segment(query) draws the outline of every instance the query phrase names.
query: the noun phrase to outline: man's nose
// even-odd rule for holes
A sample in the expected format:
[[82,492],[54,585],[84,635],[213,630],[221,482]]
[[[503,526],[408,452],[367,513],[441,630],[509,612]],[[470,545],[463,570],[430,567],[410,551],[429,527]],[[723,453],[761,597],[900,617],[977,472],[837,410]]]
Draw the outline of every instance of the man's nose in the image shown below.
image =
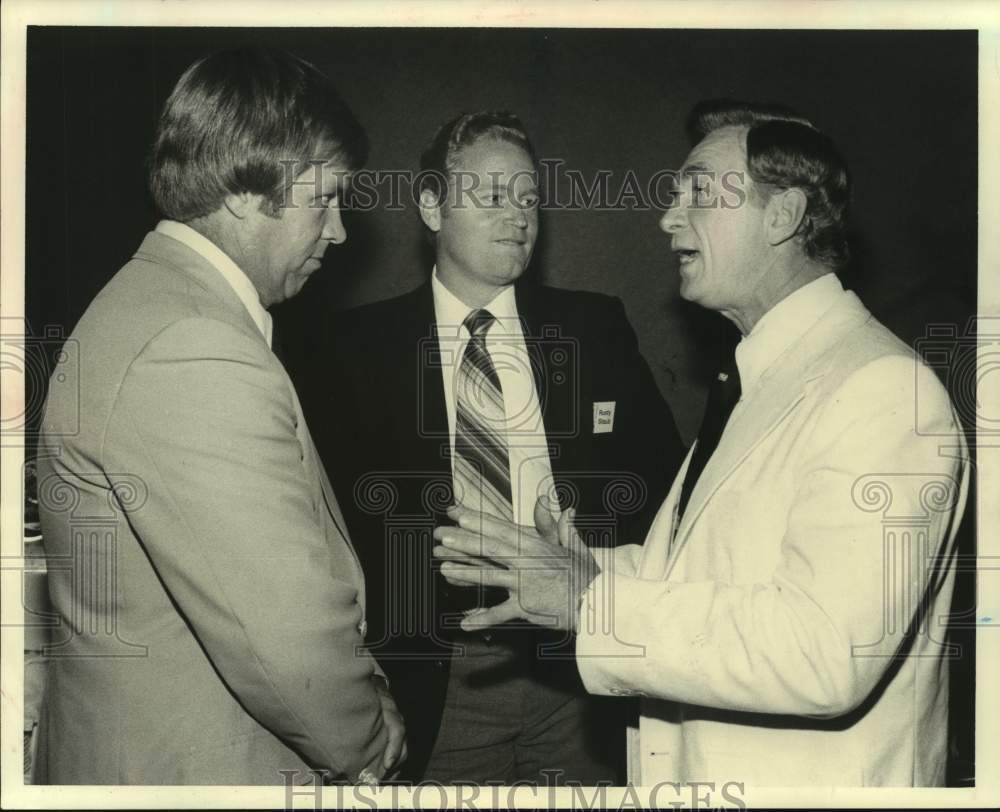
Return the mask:
[[336,244],[340,244],[346,241],[347,237],[347,233],[342,221],[341,212],[339,206],[334,203],[327,207],[322,235],[323,239]]
[[684,207],[676,203],[667,209],[660,219],[659,223],[660,229],[667,233],[674,233],[682,227],[685,221]]
[[507,220],[519,228],[526,228],[528,224],[527,212],[524,204],[512,199],[507,201],[505,215]]

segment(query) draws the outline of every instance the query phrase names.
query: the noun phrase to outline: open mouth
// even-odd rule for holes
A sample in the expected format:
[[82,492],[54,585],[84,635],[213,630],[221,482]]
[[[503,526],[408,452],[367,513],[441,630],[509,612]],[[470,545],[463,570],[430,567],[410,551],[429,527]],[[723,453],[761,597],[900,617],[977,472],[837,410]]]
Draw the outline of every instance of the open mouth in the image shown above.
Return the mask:
[[693,262],[700,254],[698,250],[690,249],[677,248],[673,251],[678,257],[680,264],[683,265]]

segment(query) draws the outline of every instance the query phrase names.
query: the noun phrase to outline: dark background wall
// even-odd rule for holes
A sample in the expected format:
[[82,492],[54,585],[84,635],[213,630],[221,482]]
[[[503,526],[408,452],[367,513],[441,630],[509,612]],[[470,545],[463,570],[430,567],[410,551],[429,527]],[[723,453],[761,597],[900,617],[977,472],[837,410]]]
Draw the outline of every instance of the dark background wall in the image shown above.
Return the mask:
[[[370,168],[416,170],[421,147],[439,125],[462,110],[509,108],[523,117],[540,154],[592,178],[598,170],[610,170],[612,199],[630,169],[643,185],[657,170],[679,167],[688,149],[683,120],[693,103],[704,97],[727,96],[785,102],[813,118],[842,148],[856,177],[854,249],[858,260],[846,278],[876,315],[908,342],[923,334],[929,321],[964,323],[975,307],[976,253],[977,48],[975,32],[895,32],[315,29],[178,29],[32,28],[28,38],[27,314],[35,330],[49,323],[71,328],[102,285],[126,261],[156,219],[146,194],[143,164],[159,110],[180,73],[192,60],[216,48],[249,41],[287,47],[330,74],[371,134]],[[542,214],[542,237],[530,271],[551,285],[608,292],[622,297],[662,390],[673,404],[684,439],[692,440],[699,424],[714,339],[728,328],[722,319],[679,300],[676,267],[654,210],[630,210],[549,210]],[[328,253],[325,265],[300,298],[276,312],[293,364],[308,363],[310,330],[339,309],[411,290],[429,273],[414,205],[403,209],[348,213],[348,244]]]
[[[30,28],[27,36],[27,317],[36,334],[49,324],[71,329],[97,291],[129,257],[156,219],[145,190],[144,161],[159,110],[181,71],[196,58],[221,47],[250,42],[284,47],[313,62],[331,76],[370,132],[372,169],[416,170],[420,148],[439,125],[460,111],[488,108],[510,108],[523,118],[543,158],[558,159],[589,178],[610,169],[612,198],[630,170],[642,184],[658,170],[679,167],[688,149],[683,120],[693,103],[702,98],[725,96],[785,103],[808,115],[840,145],[856,176],[854,264],[843,277],[880,319],[909,343],[926,333],[929,324],[955,324],[960,332],[975,311],[977,222],[977,32],[411,29],[192,29]],[[626,207],[622,210],[547,210],[542,214],[542,236],[530,271],[550,285],[603,291],[623,298],[644,352],[688,442],[696,433],[718,342],[730,333],[724,320],[679,300],[676,264],[657,225],[661,211]],[[429,273],[414,205],[402,209],[347,213],[348,244],[328,251],[325,264],[300,297],[275,312],[292,368],[322,376],[322,359],[311,355],[311,336],[340,309],[406,292]],[[971,771],[971,658],[959,665],[956,718],[965,719],[955,752],[958,776]],[[970,585],[956,599],[958,606],[971,606]]]

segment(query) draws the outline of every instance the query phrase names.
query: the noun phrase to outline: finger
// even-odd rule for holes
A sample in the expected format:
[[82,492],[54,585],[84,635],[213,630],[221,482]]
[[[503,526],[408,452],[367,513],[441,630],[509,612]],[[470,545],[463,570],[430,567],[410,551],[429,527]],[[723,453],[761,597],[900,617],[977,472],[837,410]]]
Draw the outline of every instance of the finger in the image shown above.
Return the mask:
[[467,531],[511,545],[516,551],[519,540],[523,538],[523,530],[531,530],[487,513],[479,513],[467,510],[461,512],[455,520],[459,527]]
[[565,526],[560,525],[560,544],[576,555],[591,563],[595,568],[598,573],[600,569],[593,553],[583,540],[575,526],[575,521],[577,515],[575,509],[571,509],[571,514],[566,521]]
[[464,566],[487,570],[498,570],[515,569],[514,562],[510,560],[495,561],[490,558],[484,558],[480,555],[460,552],[449,547],[443,547],[439,545],[433,549],[434,557],[442,561],[453,561]]
[[468,566],[451,562],[447,562],[441,565],[441,573],[449,583],[456,585],[466,585],[477,586],[481,584],[485,586],[496,586],[509,589],[516,585],[517,577],[516,573],[501,569],[492,569]]
[[500,625],[514,619],[523,617],[519,610],[517,602],[513,600],[509,600],[501,604],[484,609],[480,612],[468,615],[461,622],[460,627],[466,631],[474,631],[493,626]]
[[552,512],[549,507],[550,501],[544,493],[536,501],[534,509],[534,522],[537,533],[543,538],[547,540],[555,539],[557,533],[557,526]]
[[463,614],[466,617],[472,617],[487,611],[487,607],[477,607],[468,610],[464,610]]
[[392,721],[387,718],[386,723],[388,730],[388,741],[383,760],[384,767],[387,770],[399,762],[405,741],[405,732],[401,723]]
[[463,552],[447,547],[438,545],[434,547],[432,551],[434,557],[439,559],[457,561],[469,566],[484,567],[497,567],[496,563],[480,556]]
[[576,512],[574,508],[570,508],[563,512],[558,521],[558,540],[560,545],[564,547],[570,547],[575,530],[573,523],[576,516]]
[[482,558],[488,558],[500,562],[507,561],[516,556],[518,552],[517,545],[506,540],[482,535],[476,532],[452,526],[443,526],[435,529],[433,536],[440,544],[454,550]]

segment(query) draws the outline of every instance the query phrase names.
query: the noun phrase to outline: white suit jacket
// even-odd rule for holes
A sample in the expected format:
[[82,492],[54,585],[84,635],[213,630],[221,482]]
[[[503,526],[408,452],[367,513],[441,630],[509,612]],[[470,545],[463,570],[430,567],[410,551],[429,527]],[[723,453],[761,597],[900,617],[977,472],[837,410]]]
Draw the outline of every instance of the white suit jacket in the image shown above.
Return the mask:
[[947,652],[943,642],[954,577],[953,537],[966,492],[965,446],[945,391],[931,371],[869,313],[852,293],[843,292],[833,306],[745,392],[676,527],[676,505],[688,463],[682,467],[644,545],[630,545],[610,551],[582,604],[576,661],[590,693],[642,696],[640,725],[629,733],[629,780],[647,786],[663,781],[740,781],[749,786],[936,785],[944,781],[947,725]]

